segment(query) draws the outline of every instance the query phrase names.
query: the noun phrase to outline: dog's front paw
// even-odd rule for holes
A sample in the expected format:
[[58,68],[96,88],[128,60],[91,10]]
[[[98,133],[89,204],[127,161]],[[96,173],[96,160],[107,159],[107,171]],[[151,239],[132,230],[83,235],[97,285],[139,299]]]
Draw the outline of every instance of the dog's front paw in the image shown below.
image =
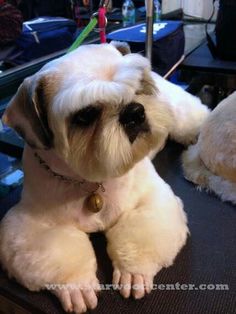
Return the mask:
[[145,296],[146,293],[150,293],[152,289],[153,283],[153,276],[140,274],[138,273],[133,273],[122,271],[121,271],[117,268],[115,268],[113,274],[113,285],[119,287],[119,290],[121,294],[124,298],[128,298],[132,295],[135,299],[139,299]]
[[65,311],[67,312],[79,314],[81,313],[85,313],[87,310],[96,308],[98,301],[97,294],[100,290],[99,282],[96,278],[92,281],[87,283],[72,283],[63,285],[59,285],[52,291],[59,299]]

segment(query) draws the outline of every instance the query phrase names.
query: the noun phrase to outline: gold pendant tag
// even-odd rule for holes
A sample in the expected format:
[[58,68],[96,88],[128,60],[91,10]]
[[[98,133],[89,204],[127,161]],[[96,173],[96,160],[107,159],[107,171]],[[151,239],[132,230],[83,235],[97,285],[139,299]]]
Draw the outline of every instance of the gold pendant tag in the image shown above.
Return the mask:
[[103,199],[100,194],[96,193],[93,193],[93,194],[87,197],[86,201],[87,207],[88,205],[88,210],[94,213],[96,213],[100,211],[102,209],[103,205]]

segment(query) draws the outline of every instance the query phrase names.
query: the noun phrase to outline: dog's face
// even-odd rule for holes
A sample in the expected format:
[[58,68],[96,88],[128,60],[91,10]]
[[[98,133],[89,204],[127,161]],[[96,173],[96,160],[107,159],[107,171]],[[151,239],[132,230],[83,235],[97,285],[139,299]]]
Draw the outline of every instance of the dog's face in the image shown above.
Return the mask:
[[96,45],[82,46],[75,51],[44,66],[42,70],[33,76],[25,80],[5,112],[3,120],[17,131],[33,147],[40,149],[54,149],[77,174],[90,181],[102,181],[108,178],[120,176],[126,172],[153,149],[157,149],[162,146],[168,134],[168,128],[170,120],[170,113],[165,105],[160,99],[155,83],[151,77],[150,66],[148,60],[137,54],[130,54],[124,55],[110,43],[102,45]]

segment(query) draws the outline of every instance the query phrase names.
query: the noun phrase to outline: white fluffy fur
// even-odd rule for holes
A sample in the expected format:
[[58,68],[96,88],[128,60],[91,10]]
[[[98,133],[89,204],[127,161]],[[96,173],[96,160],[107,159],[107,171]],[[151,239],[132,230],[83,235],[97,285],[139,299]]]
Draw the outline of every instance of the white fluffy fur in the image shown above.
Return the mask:
[[170,137],[178,142],[182,143],[186,145],[197,140],[196,136],[199,134],[202,123],[206,118],[210,112],[208,108],[202,105],[200,99],[190,94],[185,92],[182,88],[177,85],[171,84],[156,73],[152,72],[152,75],[157,85],[161,95],[164,101],[169,104],[174,117],[174,122],[170,131]]
[[[55,97],[53,106],[55,111],[65,116],[73,111],[78,109],[78,101],[85,107],[90,104],[99,103],[111,103],[115,105],[118,105],[122,103],[130,103],[134,97],[136,91],[140,86],[140,81],[142,77],[143,68],[149,67],[147,60],[138,55],[137,55],[132,59],[127,55],[122,58],[122,63],[119,56],[117,62],[111,65],[106,63],[103,65],[101,60],[99,60],[102,67],[105,72],[104,77],[96,77],[96,81],[90,73],[78,80],[78,76],[82,76],[80,72],[71,74],[67,81],[63,83],[62,92]],[[111,75],[113,75],[113,80],[109,81]],[[133,60],[131,63],[129,59]],[[72,82],[78,82],[75,84]]]
[[221,102],[212,112],[202,126],[198,142],[194,145],[189,147],[187,151],[183,153],[183,166],[186,178],[202,187],[214,192],[224,201],[230,201],[236,205],[236,91],[234,93]]
[[[26,145],[23,158],[25,178],[21,201],[7,213],[0,226],[0,259],[9,276],[14,277],[30,290],[44,289],[47,283],[66,284],[76,283],[90,288],[86,289],[57,289],[53,292],[58,296],[65,310],[80,313],[97,306],[96,285],[96,261],[92,246],[87,235],[88,232],[104,231],[108,241],[108,252],[114,267],[113,282],[123,284],[139,284],[141,289],[123,288],[120,292],[126,298],[132,293],[135,298],[140,298],[150,291],[154,275],[162,268],[172,264],[176,256],[186,241],[188,229],[182,202],[172,191],[170,187],[159,177],[147,156],[151,150],[162,148],[168,135],[184,143],[188,143],[194,140],[209,111],[195,98],[150,71],[150,65],[146,59],[136,54],[123,56],[111,45],[93,45],[82,47],[70,54],[46,65],[38,74],[31,78],[32,86],[36,86],[39,78],[53,76],[56,80],[50,80],[48,86],[54,85],[49,110],[49,123],[55,137],[53,149],[47,150],[40,148],[37,151],[53,170],[65,175],[78,178],[82,177],[92,181],[102,180],[106,192],[99,191],[105,201],[101,211],[95,214],[87,209],[85,203],[88,193],[94,189],[94,183],[86,182],[85,188],[73,186],[54,178],[43,169],[35,158],[33,149]],[[132,145],[118,121],[119,112],[130,100],[143,104],[150,127],[150,133],[139,136]],[[67,137],[65,119],[72,113],[92,103],[102,105],[103,111],[102,120],[91,135],[91,131],[78,131],[77,142],[70,142]],[[17,109],[22,98],[17,95],[5,113],[5,121],[14,128],[16,119],[26,133],[31,131],[27,121]],[[154,84],[159,91],[145,94],[145,88],[153,89]],[[24,88],[24,83],[18,93]]]

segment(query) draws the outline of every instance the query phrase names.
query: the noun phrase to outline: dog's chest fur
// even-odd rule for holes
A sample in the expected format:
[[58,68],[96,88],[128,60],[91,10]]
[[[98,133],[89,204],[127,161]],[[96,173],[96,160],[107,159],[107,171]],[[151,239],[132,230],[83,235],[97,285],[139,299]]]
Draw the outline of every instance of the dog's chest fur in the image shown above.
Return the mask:
[[32,215],[38,215],[40,221],[45,218],[53,224],[64,223],[72,223],[79,226],[80,229],[86,232],[93,232],[105,230],[116,222],[119,217],[123,212],[136,207],[147,187],[142,185],[142,180],[148,173],[148,169],[152,170],[152,166],[150,160],[146,158],[137,164],[127,173],[121,177],[109,180],[103,183],[105,189],[104,193],[100,188],[97,192],[101,195],[103,202],[103,208],[97,213],[91,212],[86,204],[86,200],[91,194],[95,185],[86,184],[85,186],[75,186],[71,184],[54,177],[40,165],[33,152],[29,147],[25,147],[24,156],[23,160],[24,164],[25,177],[24,188],[22,196],[22,200],[27,203],[32,202]]

